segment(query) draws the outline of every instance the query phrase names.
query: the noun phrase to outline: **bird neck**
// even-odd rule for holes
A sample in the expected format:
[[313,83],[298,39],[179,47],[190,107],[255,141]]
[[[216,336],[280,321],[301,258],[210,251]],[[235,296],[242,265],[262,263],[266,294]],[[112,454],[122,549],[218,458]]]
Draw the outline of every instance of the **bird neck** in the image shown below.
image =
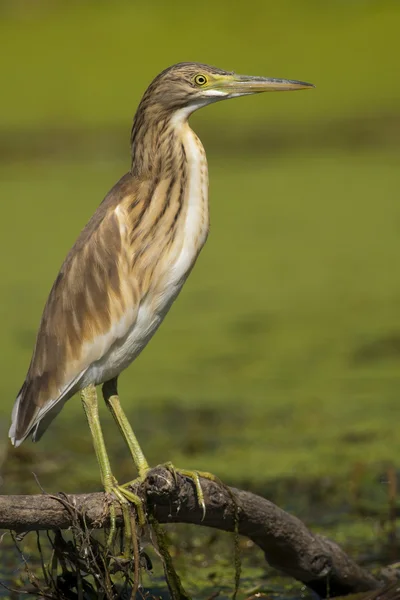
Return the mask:
[[188,136],[192,136],[200,143],[197,137],[188,125],[188,118],[194,109],[190,107],[181,108],[172,113],[161,110],[159,106],[144,106],[140,105],[134,119],[131,135],[131,154],[132,158],[131,169],[132,175],[142,178],[156,177],[160,178],[171,175],[178,169],[182,169],[182,150],[184,143]]

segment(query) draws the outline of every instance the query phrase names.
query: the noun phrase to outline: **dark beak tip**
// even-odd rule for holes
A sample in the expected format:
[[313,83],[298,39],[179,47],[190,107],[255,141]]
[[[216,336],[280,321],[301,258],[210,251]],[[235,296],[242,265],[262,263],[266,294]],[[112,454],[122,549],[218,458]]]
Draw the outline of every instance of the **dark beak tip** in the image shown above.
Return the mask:
[[312,83],[306,82],[298,82],[303,86],[305,87],[303,88],[309,88],[311,89],[316,87],[316,85]]

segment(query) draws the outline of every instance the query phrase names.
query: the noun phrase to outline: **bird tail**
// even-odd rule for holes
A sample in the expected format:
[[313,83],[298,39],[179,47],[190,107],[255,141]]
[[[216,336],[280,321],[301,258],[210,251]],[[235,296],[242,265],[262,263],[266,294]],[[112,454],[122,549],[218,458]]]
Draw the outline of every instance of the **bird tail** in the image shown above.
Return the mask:
[[26,388],[26,382],[25,382],[18,394],[13,407],[11,421],[11,426],[9,432],[9,437],[13,445],[17,447],[26,439],[30,432],[29,428],[23,433],[21,432],[20,419],[20,408],[23,402],[24,392]]
[[67,397],[60,397],[55,400],[49,402],[43,407],[37,406],[32,400],[30,391],[26,389],[29,387],[24,384],[15,401],[12,413],[12,421],[9,434],[12,444],[16,447],[20,446],[27,437],[31,434],[34,442],[38,441],[52,421],[58,414],[64,406]]
[[58,396],[49,399],[43,391],[40,379],[30,379],[29,374],[16,398],[12,412],[12,422],[9,432],[9,436],[13,445],[17,447],[31,434],[34,442],[38,441],[52,421],[56,417],[63,407],[65,403],[79,388],[80,380],[86,371],[83,371],[73,380],[66,386]]

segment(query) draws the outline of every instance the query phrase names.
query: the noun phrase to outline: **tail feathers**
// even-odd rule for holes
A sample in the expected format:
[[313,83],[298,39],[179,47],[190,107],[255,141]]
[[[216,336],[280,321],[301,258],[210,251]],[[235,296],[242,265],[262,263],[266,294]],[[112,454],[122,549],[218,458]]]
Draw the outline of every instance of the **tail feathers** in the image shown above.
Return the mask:
[[60,402],[61,398],[47,401],[41,405],[34,401],[41,396],[34,385],[30,385],[27,379],[22,387],[15,401],[12,413],[12,422],[9,432],[9,436],[13,445],[17,447],[31,434],[33,441],[39,439],[50,422],[62,408],[64,402]]
[[[22,438],[17,438],[17,428],[19,408],[22,396],[23,388],[22,388],[19,393],[15,401],[12,412],[12,421],[11,426],[9,432],[9,436],[13,445],[17,447],[23,442],[26,436]],[[29,433],[26,434],[29,435]]]
[[43,385],[43,378],[29,379],[29,375],[22,387],[15,401],[12,413],[12,422],[9,432],[9,436],[13,445],[17,447],[31,434],[33,442],[38,441],[52,421],[62,409],[65,403],[80,387],[80,381],[85,372],[84,370],[62,390],[61,393],[53,391],[53,398],[48,398],[49,391],[47,385]]
[[42,436],[53,420],[59,413],[62,409],[65,403],[69,396],[58,399],[52,403],[42,415],[39,420],[38,418],[30,431],[32,434],[32,441],[35,442],[39,441]]
[[[18,428],[18,417],[14,418],[14,411],[13,409],[12,423],[9,432],[9,438],[11,439],[11,443],[16,447],[21,445],[29,435],[32,435],[32,441],[35,442],[39,440],[52,421],[62,409],[65,403],[66,399],[53,401],[51,406],[47,406],[45,411],[41,410],[39,412],[34,420],[30,422],[28,426],[24,428]],[[21,399],[17,397],[16,404]],[[16,414],[18,414],[18,409],[16,409]]]
[[15,401],[12,413],[12,422],[9,432],[9,436],[13,445],[17,447],[28,437],[34,425],[36,415],[38,408],[34,402],[32,402],[30,386],[25,381]]

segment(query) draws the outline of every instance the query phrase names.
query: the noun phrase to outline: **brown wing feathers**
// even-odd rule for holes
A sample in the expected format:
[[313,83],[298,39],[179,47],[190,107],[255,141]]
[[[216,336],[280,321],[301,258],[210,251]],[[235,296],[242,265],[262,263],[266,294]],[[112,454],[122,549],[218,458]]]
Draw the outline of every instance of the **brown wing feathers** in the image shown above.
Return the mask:
[[[106,349],[91,343],[99,336],[107,334],[128,308],[137,307],[152,285],[157,267],[174,239],[184,200],[184,182],[185,172],[182,168],[184,158],[179,151],[181,177],[174,177],[171,173],[140,182],[128,172],[110,192],[80,235],[67,257],[53,286],[44,310],[30,367],[14,409],[13,424],[10,435],[15,442],[22,441],[43,417],[47,409],[53,410],[53,405],[72,396],[79,388],[79,377],[91,363],[99,359]],[[116,340],[110,336],[110,343]]]
[[[121,253],[121,240],[120,227],[114,211],[122,191],[127,192],[126,180],[131,178],[125,176],[110,193],[81,234],[76,243],[68,255],[52,288],[43,313],[34,351],[26,379],[21,389],[16,407],[16,425],[14,435],[16,440],[25,438],[35,423],[35,418],[45,405],[62,398],[69,385],[86,366],[82,360],[82,350],[85,341],[90,342],[97,336],[107,332],[111,325],[111,298],[119,295],[120,287],[119,260]],[[123,307],[120,301],[119,307],[122,312]]]

